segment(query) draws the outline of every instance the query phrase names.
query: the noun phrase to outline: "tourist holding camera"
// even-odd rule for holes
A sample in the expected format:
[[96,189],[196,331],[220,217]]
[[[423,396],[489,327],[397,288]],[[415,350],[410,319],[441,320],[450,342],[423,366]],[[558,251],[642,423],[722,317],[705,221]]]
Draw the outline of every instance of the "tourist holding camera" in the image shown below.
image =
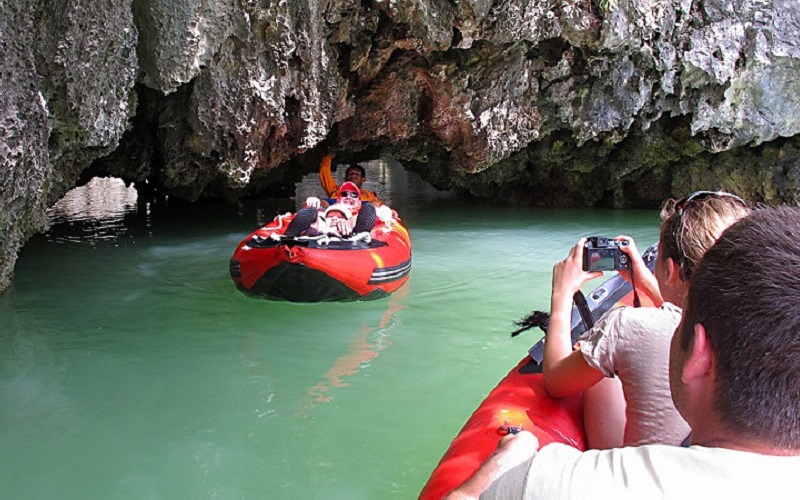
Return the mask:
[[[685,448],[660,444],[604,450],[579,450],[565,443],[540,444],[536,436],[527,430],[502,437],[497,449],[472,476],[447,496],[447,500],[484,499],[583,499],[588,498],[661,499],[679,500],[714,498],[730,499],[785,498],[796,495],[796,475],[800,467],[800,350],[800,311],[795,304],[800,291],[800,248],[796,242],[800,229],[800,210],[796,206],[756,210],[724,231],[699,263],[694,262],[680,326],[671,337],[669,353],[669,377],[672,400],[692,429],[692,444]],[[679,223],[670,228],[684,234]]]
[[[547,329],[543,365],[545,387],[551,396],[561,398],[584,392],[584,418],[588,443],[591,448],[608,448],[659,443],[679,445],[689,433],[689,428],[676,409],[670,395],[668,375],[668,357],[670,340],[681,318],[681,308],[691,275],[706,250],[711,247],[723,230],[749,213],[747,203],[739,197],[723,192],[700,191],[677,201],[670,199],[664,204],[661,214],[662,221],[654,274],[650,272],[630,237],[581,239],[571,250],[568,257],[554,266],[549,324]],[[577,349],[573,349],[570,334],[570,326],[573,296],[585,283],[602,275],[601,270],[617,269],[640,293],[646,294],[656,307],[621,307],[610,310],[589,330],[581,336]]]

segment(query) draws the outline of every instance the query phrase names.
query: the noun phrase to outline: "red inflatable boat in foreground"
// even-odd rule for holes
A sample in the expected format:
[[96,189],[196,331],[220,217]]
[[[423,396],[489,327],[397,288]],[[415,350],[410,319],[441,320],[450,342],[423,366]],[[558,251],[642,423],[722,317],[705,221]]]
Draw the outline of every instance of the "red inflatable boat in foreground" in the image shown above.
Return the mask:
[[304,302],[368,300],[382,298],[397,290],[407,281],[411,266],[411,244],[408,230],[397,219],[387,225],[379,220],[370,233],[349,239],[321,236],[288,238],[281,236],[295,214],[277,216],[272,222],[249,235],[238,245],[230,261],[230,274],[237,288],[247,295],[274,300]]
[[[534,433],[542,446],[552,442],[564,443],[582,450],[586,449],[582,412],[582,395],[563,399],[552,399],[545,391],[541,369],[543,346],[541,341],[530,349],[529,354],[523,358],[489,394],[472,415],[451,444],[424,487],[419,498],[425,500],[440,499],[468,479],[497,447],[499,439],[508,433],[523,429]],[[633,301],[632,286],[616,274],[586,296],[586,307],[583,314],[591,314],[594,321],[611,308],[621,304],[631,305]],[[573,307],[571,324],[573,343],[586,328],[580,309]],[[655,261],[655,245],[642,254],[644,259],[652,269]]]
[[483,461],[495,450],[501,437],[516,428],[531,431],[537,436],[542,446],[552,442],[566,443],[580,449],[585,449],[582,415],[582,396],[560,400],[551,399],[545,392],[541,373],[535,373],[536,365],[527,355],[490,393],[473,414],[451,444],[422,491],[419,498],[427,500],[440,499],[461,484],[475,472]]

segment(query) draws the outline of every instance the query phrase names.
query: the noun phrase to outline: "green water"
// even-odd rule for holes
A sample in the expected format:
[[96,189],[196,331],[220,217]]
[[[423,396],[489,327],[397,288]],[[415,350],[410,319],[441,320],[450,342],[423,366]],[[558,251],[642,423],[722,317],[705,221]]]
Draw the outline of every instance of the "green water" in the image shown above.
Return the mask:
[[[238,241],[280,211],[291,210],[294,202],[258,200],[238,205],[139,205],[127,190],[100,186],[52,214],[54,228],[28,242],[17,262],[15,283],[0,301],[0,498],[231,499],[272,498],[343,499],[415,498],[451,440],[487,392],[520,360],[539,335],[509,336],[513,321],[535,308],[548,307],[551,268],[580,236],[628,234],[644,247],[657,239],[658,217],[655,211],[568,210],[558,211],[498,207],[466,203],[430,189],[412,175],[390,168],[375,176],[372,187],[398,210],[411,232],[414,262],[408,284],[390,298],[367,302],[323,304],[286,304],[248,298],[236,291],[228,275],[228,260]],[[301,200],[317,188],[311,180],[297,188]]]

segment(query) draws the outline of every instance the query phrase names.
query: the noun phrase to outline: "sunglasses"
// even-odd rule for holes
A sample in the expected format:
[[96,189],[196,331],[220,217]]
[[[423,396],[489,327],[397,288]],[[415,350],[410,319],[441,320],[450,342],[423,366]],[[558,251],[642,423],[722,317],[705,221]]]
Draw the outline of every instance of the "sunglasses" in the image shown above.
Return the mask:
[[359,197],[358,193],[354,192],[347,191],[339,193],[339,197],[344,198],[350,197],[351,198],[358,199]]
[[675,203],[674,208],[677,218],[674,224],[674,229],[673,234],[677,250],[678,264],[682,267],[685,255],[682,246],[682,237],[684,230],[684,215],[692,204],[708,198],[722,198],[731,199],[741,204],[745,207],[749,206],[746,201],[740,197],[730,193],[722,191],[696,191],[685,197],[680,199]]
[[722,191],[696,191],[685,197],[678,200],[675,204],[675,210],[681,218],[685,209],[691,202],[700,200],[711,197],[722,198],[729,198],[737,201],[746,206],[747,202],[738,196]]

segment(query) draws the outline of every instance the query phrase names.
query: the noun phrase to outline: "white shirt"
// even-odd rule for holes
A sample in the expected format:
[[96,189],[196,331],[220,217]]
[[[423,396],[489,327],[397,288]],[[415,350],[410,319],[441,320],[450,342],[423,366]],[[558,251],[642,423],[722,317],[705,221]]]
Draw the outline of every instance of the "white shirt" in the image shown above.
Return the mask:
[[800,457],[772,456],[734,450],[696,446],[685,448],[666,445],[653,445],[605,450],[591,450],[584,452],[563,444],[550,444],[542,448],[533,458],[508,472],[492,484],[488,491],[481,495],[481,499],[523,499],[530,500],[583,499],[640,500],[666,499],[685,500],[693,499],[712,500],[763,500],[800,497],[797,481],[800,473]]
[[681,309],[670,303],[664,303],[660,308],[650,307],[621,307],[613,309],[600,318],[595,326],[581,337],[580,349],[587,363],[608,377],[618,376],[621,382],[626,402],[626,424],[623,442],[627,446],[636,446],[660,443],[679,445],[689,433],[690,429],[675,407],[671,395],[669,384],[669,350],[672,336],[681,319]]

